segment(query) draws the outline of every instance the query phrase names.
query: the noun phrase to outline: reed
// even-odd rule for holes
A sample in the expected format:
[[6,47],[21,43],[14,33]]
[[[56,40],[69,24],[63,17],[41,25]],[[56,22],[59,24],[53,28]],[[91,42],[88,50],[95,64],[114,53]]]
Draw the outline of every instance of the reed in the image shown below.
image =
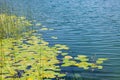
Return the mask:
[[0,39],[9,38],[14,38],[12,37],[16,38],[14,37],[20,37],[22,32],[26,30],[27,30],[28,26],[32,26],[33,25],[29,22],[31,21],[26,20],[26,18],[24,17],[20,17],[13,15],[4,14],[0,14]]

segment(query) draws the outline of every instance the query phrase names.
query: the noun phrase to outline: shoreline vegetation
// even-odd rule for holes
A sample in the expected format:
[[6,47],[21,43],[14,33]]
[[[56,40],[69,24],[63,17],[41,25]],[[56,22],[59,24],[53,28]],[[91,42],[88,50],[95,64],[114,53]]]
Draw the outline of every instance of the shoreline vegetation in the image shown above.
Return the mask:
[[[69,54],[64,52],[64,50],[69,50],[69,47],[65,45],[59,44],[55,44],[55,45],[50,47],[49,44],[49,42],[46,42],[42,37],[42,35],[37,33],[37,31],[38,30],[31,30],[30,27],[33,26],[32,21],[27,20],[25,17],[19,17],[14,15],[0,14],[0,69],[0,80],[53,80],[51,79],[61,80],[59,79],[66,80],[63,78],[67,75],[63,72],[61,72],[61,67],[66,67],[73,66],[84,69],[85,70],[91,70],[93,71],[97,69],[103,69],[103,65],[102,67],[103,62],[107,60],[106,58],[91,59],[85,55],[78,55],[75,57],[70,56]],[[35,26],[40,28],[40,30],[44,31],[49,30],[53,30],[55,29],[50,29],[45,27],[41,27],[42,24],[37,22]],[[59,39],[55,36],[51,36],[51,38],[55,39]],[[61,60],[57,58],[60,54],[63,58],[61,58]]]
[[14,37],[18,38],[17,37],[19,38],[20,37],[22,32],[24,31],[28,31],[29,28],[28,27],[33,25],[30,23],[31,22],[27,20],[26,17],[21,17],[23,16],[19,17],[18,17],[14,15],[0,14],[0,39],[9,38],[16,38]]

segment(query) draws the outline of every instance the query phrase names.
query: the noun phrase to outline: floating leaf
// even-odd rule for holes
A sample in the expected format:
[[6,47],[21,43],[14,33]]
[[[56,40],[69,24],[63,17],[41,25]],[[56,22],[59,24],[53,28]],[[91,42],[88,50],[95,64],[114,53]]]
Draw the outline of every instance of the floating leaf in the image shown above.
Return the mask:
[[102,61],[109,60],[107,58],[99,58],[97,59]]
[[55,36],[50,37],[53,39],[59,39]]
[[96,63],[98,64],[102,64],[104,62],[100,60],[97,60]]
[[43,24],[39,23],[36,23],[36,26],[41,26]]
[[62,56],[64,56],[68,55],[68,53],[62,53]]
[[96,64],[92,63],[91,66],[91,68],[97,68],[98,66]]
[[44,28],[46,27],[39,29],[43,31],[49,30],[47,29],[49,28]]
[[25,80],[34,80],[32,78],[28,78]]
[[103,69],[103,66],[98,66],[98,69]]
[[68,59],[72,59],[74,57],[70,56],[66,56],[63,58]]
[[86,57],[88,56],[82,55],[77,55],[79,56],[74,58],[74,59],[82,61],[88,61],[90,60]]
[[88,56],[84,55],[78,55],[78,58],[86,58]]

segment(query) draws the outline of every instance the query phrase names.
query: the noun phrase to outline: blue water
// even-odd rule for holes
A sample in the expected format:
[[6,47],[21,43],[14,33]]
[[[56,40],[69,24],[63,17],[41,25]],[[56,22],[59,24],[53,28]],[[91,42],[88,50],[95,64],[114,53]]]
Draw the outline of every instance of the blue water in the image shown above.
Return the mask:
[[[77,56],[79,54],[84,54],[88,56],[92,56],[96,55],[96,57],[103,57],[108,58],[110,59],[103,64],[104,68],[103,70],[91,72],[92,71],[82,71],[76,70],[73,68],[71,68],[72,71],[78,73],[85,78],[97,79],[104,80],[120,80],[120,30],[120,0],[10,0],[12,1],[6,0],[14,5],[11,5],[17,8],[12,11],[17,14],[24,15],[28,16],[28,17],[32,15],[32,17],[30,18],[37,20],[37,22],[41,22],[45,27],[52,28],[56,29],[53,31],[49,31],[43,32],[43,36],[45,40],[50,42],[50,45],[53,45],[57,43],[64,44],[70,47],[69,54],[69,55],[73,56]],[[51,39],[51,36],[57,36],[58,38],[57,40]],[[70,74],[72,74],[71,71]]]

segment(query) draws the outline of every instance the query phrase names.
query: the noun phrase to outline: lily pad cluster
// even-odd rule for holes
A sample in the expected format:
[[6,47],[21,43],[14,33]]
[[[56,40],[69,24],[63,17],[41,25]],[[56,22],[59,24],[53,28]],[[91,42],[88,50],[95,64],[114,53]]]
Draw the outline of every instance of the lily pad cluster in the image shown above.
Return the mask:
[[107,58],[98,58],[98,59],[94,61],[89,58],[85,55],[77,55],[79,56],[72,58],[74,57],[69,56],[65,56],[63,60],[63,63],[65,64],[61,65],[65,67],[68,66],[76,66],[80,68],[87,69],[93,69],[98,68],[96,69],[101,69],[104,67],[101,65],[105,60],[106,62]]
[[89,58],[87,56],[83,55],[77,55],[79,56],[72,58],[74,57],[70,56],[66,53],[62,53],[61,49],[62,50],[66,50],[70,49],[65,45],[57,44],[53,45],[55,46],[49,47],[49,42],[44,41],[41,37],[32,36],[30,37],[25,37],[18,40],[16,40],[12,38],[7,39],[3,39],[1,43],[3,45],[0,47],[1,53],[2,51],[2,55],[0,58],[0,67],[2,68],[0,72],[1,72],[2,76],[2,80],[9,80],[12,78],[19,78],[23,80],[31,79],[34,80],[53,79],[51,78],[61,77],[65,76],[65,74],[61,74],[60,71],[60,66],[56,64],[60,64],[60,62],[57,58],[57,57],[60,53],[63,54],[64,58],[63,59],[63,63],[62,65],[63,67],[74,66],[85,69],[89,69],[90,68],[94,69],[96,68],[101,69],[104,67],[100,65],[106,60],[108,59],[104,58],[99,58],[95,61],[97,62],[90,62]]
[[[12,77],[19,78],[17,77],[21,78],[30,77],[34,80],[41,80],[45,78],[55,78],[57,76],[62,77],[60,76],[65,76],[65,74],[61,74],[59,73],[60,69],[60,67],[54,64],[59,64],[59,59],[58,61],[57,57],[59,53],[58,49],[59,50],[68,49],[67,46],[58,44],[54,45],[56,46],[50,47],[48,45],[49,43],[45,41],[40,37],[30,36],[32,37],[27,37],[17,40],[10,38],[11,39],[6,39],[2,40],[2,47],[0,49],[2,52],[3,56],[0,57],[1,62],[0,65],[1,69],[2,68],[1,73],[3,77],[2,78],[6,80]],[[22,70],[24,71],[24,73],[20,73],[20,75],[18,75],[18,71],[19,71]]]

